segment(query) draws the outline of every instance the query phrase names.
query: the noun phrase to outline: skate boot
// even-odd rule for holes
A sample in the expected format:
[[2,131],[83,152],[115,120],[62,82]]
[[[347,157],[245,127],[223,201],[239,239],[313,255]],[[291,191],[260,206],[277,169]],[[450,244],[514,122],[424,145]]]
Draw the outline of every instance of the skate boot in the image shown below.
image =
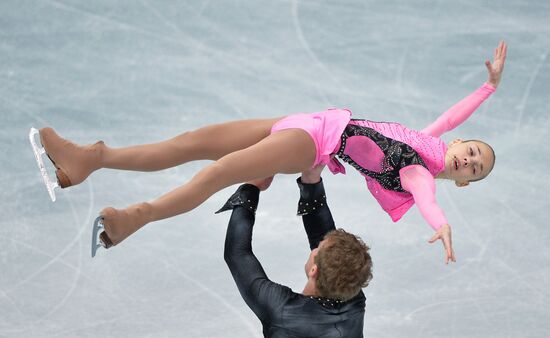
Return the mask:
[[55,202],[56,198],[55,193],[55,188],[59,187],[57,180],[52,180],[49,175],[45,166],[41,155],[46,153],[43,147],[38,143],[36,139],[36,135],[39,135],[39,131],[35,128],[31,128],[29,134],[29,138],[40,173],[43,179],[45,185],[47,189],[52,202]]
[[[105,208],[100,212],[100,216],[95,220],[92,235],[92,257],[94,257],[99,247],[103,247],[107,249],[118,244],[145,225],[151,221],[152,207],[150,203],[145,203],[136,204],[124,209],[117,209],[110,207]],[[100,230],[104,230],[98,235]]]
[[102,140],[92,145],[80,146],[73,143],[60,137],[53,129],[48,127],[40,129],[39,133],[41,142],[45,152],[56,168],[56,174],[59,186],[65,188],[81,183],[94,171],[101,168],[102,152],[105,146]]

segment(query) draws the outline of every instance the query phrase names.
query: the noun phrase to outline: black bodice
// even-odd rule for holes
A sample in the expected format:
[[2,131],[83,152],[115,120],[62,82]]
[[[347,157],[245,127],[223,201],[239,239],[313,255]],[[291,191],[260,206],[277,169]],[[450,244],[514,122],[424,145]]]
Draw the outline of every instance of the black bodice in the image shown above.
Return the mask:
[[[410,146],[405,143],[395,140],[385,136],[371,128],[352,124],[348,124],[343,133],[341,139],[341,145],[337,153],[337,156],[363,174],[377,180],[384,189],[401,192],[405,192],[401,185],[399,171],[403,168],[410,165],[419,165],[428,168],[418,153]],[[362,136],[367,137],[373,141],[382,151],[384,155],[382,166],[382,171],[376,172],[366,169],[354,161],[349,155],[344,153],[346,146],[347,139],[353,136]]]

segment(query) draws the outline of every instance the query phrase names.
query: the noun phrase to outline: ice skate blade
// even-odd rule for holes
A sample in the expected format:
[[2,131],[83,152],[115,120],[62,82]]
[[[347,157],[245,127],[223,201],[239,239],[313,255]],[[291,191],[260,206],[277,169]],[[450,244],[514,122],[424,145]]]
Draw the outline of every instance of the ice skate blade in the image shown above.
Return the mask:
[[29,134],[29,138],[35,157],[36,161],[42,177],[47,189],[52,202],[56,202],[56,198],[54,189],[59,186],[57,181],[52,181],[50,179],[43,161],[41,155],[46,153],[44,148],[40,145],[37,144],[35,136],[39,134],[38,130],[34,128],[31,128]]
[[102,240],[99,237],[99,232],[105,228],[101,222],[103,218],[104,217],[100,216],[95,219],[93,226],[92,237],[92,241],[91,254],[92,258],[95,257],[97,250],[101,247],[106,247]]

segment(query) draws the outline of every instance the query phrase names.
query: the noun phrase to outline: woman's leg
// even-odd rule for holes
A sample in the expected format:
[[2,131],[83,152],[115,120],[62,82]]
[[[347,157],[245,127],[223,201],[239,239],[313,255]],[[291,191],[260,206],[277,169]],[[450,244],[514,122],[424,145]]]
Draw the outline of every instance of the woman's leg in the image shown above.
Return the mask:
[[198,206],[216,192],[231,185],[257,178],[269,177],[278,173],[296,173],[301,172],[311,167],[315,159],[316,151],[314,142],[306,132],[300,129],[289,129],[272,134],[256,144],[247,148],[229,154],[203,169],[186,184],[162,196],[150,203],[141,203],[122,210],[107,208],[100,213],[104,218],[105,231],[113,244],[117,244],[144,225],[149,222],[171,217],[191,210]]
[[103,155],[103,167],[115,169],[143,171],[156,171],[176,166],[194,160],[216,160],[235,151],[246,148],[260,141],[269,135],[273,124],[281,118],[261,119],[236,121],[208,126],[192,131],[183,133],[171,139],[157,143],[119,148],[107,148]]
[[213,125],[187,132],[168,140],[157,143],[119,148],[110,148],[100,141],[95,144],[86,146],[80,146],[62,138],[51,128],[44,128],[40,130],[41,141],[48,155],[57,169],[56,174],[62,188],[78,184],[85,180],[93,171],[103,168],[143,171],[154,171],[168,168],[194,160],[208,159],[216,160],[225,155],[238,150],[243,149],[258,142],[270,134],[271,126],[281,118],[237,121]]

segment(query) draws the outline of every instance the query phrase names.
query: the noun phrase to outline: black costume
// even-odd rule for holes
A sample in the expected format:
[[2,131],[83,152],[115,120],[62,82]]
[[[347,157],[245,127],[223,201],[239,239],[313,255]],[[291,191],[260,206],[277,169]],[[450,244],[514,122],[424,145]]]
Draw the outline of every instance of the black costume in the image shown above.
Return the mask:
[[[402,188],[399,173],[402,168],[412,165],[420,165],[427,169],[427,167],[420,155],[410,146],[403,142],[397,141],[390,138],[369,127],[351,124],[348,124],[345,129],[341,137],[341,145],[337,153],[337,156],[363,174],[377,180],[380,185],[386,189],[401,192],[407,192]],[[374,172],[363,167],[353,160],[350,156],[345,153],[347,139],[353,136],[364,136],[374,141],[384,154],[381,172]],[[352,119],[352,121],[365,121],[358,119]]]
[[[259,197],[259,189],[249,183],[240,186],[219,212],[226,210],[233,209],[226,236],[224,256],[241,295],[247,304],[262,322],[264,337],[298,337],[302,338],[313,337],[344,337],[349,338],[362,337],[365,308],[365,297],[362,291],[356,296],[346,302],[319,297],[310,297],[294,292],[288,287],[275,283],[268,279],[261,265],[253,253],[251,247],[252,231],[255,220],[255,212]],[[302,216],[304,225],[312,250],[317,247],[327,233],[335,229],[333,218],[327,205],[322,181],[316,184],[304,184],[298,179],[300,190],[299,212]]]

